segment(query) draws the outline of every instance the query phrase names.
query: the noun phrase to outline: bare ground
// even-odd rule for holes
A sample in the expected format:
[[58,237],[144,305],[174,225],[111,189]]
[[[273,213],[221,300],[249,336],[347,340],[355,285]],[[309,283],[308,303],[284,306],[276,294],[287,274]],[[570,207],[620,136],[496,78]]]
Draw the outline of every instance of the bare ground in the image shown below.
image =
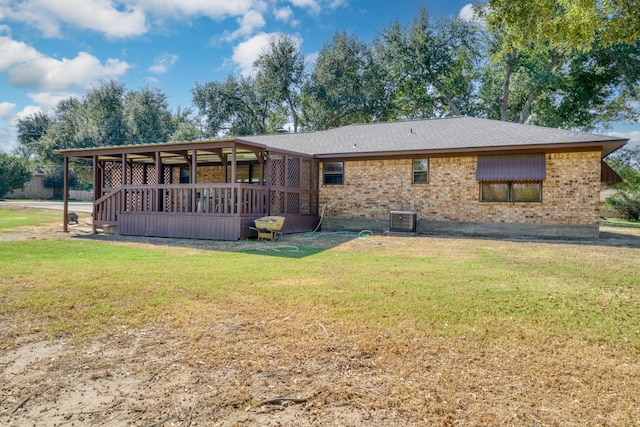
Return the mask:
[[[403,336],[389,336],[384,329],[339,322],[322,312],[288,312],[237,302],[214,306],[206,316],[169,319],[151,328],[132,329],[116,324],[108,334],[84,342],[63,338],[48,340],[29,319],[12,319],[0,312],[0,426],[440,426],[467,426],[500,425],[524,426],[640,425],[640,363],[636,353],[617,351],[565,337],[548,338],[541,342],[529,342],[516,335],[508,346],[476,337],[447,338],[416,333],[408,325]],[[256,242],[200,242],[103,236],[89,237],[90,227],[81,220],[81,226],[71,226],[72,233],[60,233],[60,226],[26,228],[20,233],[1,235],[1,239],[63,239],[79,237],[115,240],[129,244],[166,244],[214,247],[221,244],[239,250]],[[636,236],[613,233],[597,243],[606,246],[640,247]],[[286,237],[286,244],[297,245],[295,237]]]

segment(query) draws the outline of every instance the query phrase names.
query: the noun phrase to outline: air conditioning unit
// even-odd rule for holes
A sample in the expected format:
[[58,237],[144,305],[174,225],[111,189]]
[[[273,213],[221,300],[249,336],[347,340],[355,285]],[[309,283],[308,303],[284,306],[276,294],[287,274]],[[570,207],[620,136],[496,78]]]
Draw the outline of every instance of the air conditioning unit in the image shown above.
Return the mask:
[[396,211],[390,211],[390,231],[409,232],[416,232],[416,219],[417,215],[416,212]]

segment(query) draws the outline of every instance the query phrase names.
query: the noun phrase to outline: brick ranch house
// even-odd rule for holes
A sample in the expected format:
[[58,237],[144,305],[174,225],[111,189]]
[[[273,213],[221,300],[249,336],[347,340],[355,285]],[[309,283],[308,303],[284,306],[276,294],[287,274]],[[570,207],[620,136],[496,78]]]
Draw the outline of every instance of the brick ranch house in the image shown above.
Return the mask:
[[322,230],[412,230],[425,233],[451,233],[476,235],[587,238],[599,236],[600,182],[620,179],[602,160],[627,143],[626,139],[603,135],[554,129],[469,117],[446,118],[398,122],[352,125],[321,132],[232,137],[202,141],[110,147],[60,151],[67,171],[70,157],[93,160],[94,178],[94,228],[110,225],[127,235],[233,240],[255,236],[250,228],[254,219],[268,215],[286,216],[284,233],[312,231],[322,221]]

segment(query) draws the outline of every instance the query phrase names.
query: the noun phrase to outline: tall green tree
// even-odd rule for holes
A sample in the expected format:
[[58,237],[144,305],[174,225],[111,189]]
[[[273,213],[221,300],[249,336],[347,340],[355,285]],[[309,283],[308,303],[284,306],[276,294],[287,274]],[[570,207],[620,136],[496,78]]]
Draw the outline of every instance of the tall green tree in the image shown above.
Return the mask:
[[624,148],[616,152],[606,159],[607,163],[623,178],[623,182],[616,186],[618,191],[606,199],[607,206],[609,210],[615,212],[620,216],[626,219],[633,220],[640,220],[640,145],[632,148]]
[[171,120],[172,122],[172,133],[168,141],[192,141],[198,139],[201,135],[197,125],[196,120],[193,115],[193,111],[191,107],[183,109],[179,107],[172,116]]
[[302,110],[304,118],[304,127],[313,130],[322,130],[358,122],[368,122],[372,120],[384,93],[382,67],[376,61],[372,46],[361,41],[354,35],[336,32],[330,43],[326,43],[319,52],[314,69],[305,83],[302,92]]
[[304,59],[298,43],[293,37],[285,34],[280,34],[271,39],[266,49],[259,56],[254,63],[256,70],[256,87],[262,96],[280,103],[284,108],[275,110],[280,111],[286,110],[293,123],[293,131],[297,132],[300,119],[300,92],[304,79],[304,70],[305,66]]
[[254,78],[241,76],[235,77],[230,74],[225,82],[208,82],[204,84],[196,83],[192,91],[193,103],[198,110],[203,134],[209,137],[214,137],[221,134],[234,135],[246,135],[267,133],[269,122],[273,108],[273,101],[261,93],[258,89]]
[[96,145],[103,146],[124,145],[129,143],[127,136],[127,125],[125,117],[125,108],[124,101],[126,90],[124,83],[113,80],[97,82],[84,98],[84,102],[91,117],[97,128],[97,138]]
[[0,198],[5,196],[10,191],[17,189],[23,189],[30,180],[32,175],[31,167],[28,159],[24,157],[13,156],[0,152]]
[[422,6],[411,25],[403,25],[397,22],[384,29],[378,44],[381,62],[385,64],[388,78],[386,86],[392,89],[397,118],[422,118],[438,116],[473,114],[473,98],[476,90],[473,84],[475,77],[475,66],[478,60],[477,39],[474,25],[460,19],[443,19],[435,21]]
[[489,0],[485,3],[476,5],[476,11],[486,22],[492,33],[501,35],[501,48],[497,53],[501,55],[509,55],[514,51],[529,49],[532,44],[545,46],[553,51],[566,52],[588,50],[597,40],[603,47],[620,43],[633,44],[640,38],[640,6],[636,0],[498,0]]
[[126,144],[137,144],[158,143],[168,141],[171,137],[174,131],[174,125],[172,119],[172,115],[168,103],[166,94],[159,89],[146,86],[139,90],[125,93],[123,107],[126,124],[127,133],[126,140]]
[[30,158],[38,154],[39,149],[38,146],[39,142],[44,136],[53,122],[53,118],[48,114],[44,112],[37,112],[25,117],[19,119],[17,124],[18,138],[18,143],[16,149],[16,154],[22,157]]
[[489,117],[518,122],[587,130],[606,128],[611,122],[625,118],[635,118],[639,114],[631,102],[638,99],[639,77],[637,64],[640,57],[638,39],[640,32],[637,20],[627,31],[619,27],[622,23],[634,20],[638,12],[629,8],[627,0],[598,2],[590,0],[577,2],[566,0],[547,0],[536,2],[517,0],[511,1],[491,0],[485,5],[478,6],[476,10],[488,23],[490,41],[480,91],[482,104]]

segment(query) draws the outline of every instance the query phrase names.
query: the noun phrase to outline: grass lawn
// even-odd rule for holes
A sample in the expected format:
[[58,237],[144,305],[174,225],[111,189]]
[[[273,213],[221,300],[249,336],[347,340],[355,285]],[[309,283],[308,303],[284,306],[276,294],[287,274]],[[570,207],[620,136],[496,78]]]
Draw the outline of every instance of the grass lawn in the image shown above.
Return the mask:
[[15,228],[20,227],[35,226],[48,224],[60,220],[61,216],[59,212],[50,212],[34,214],[34,212],[29,210],[4,210],[0,209],[0,233],[7,232],[16,232]]
[[[260,250],[262,243],[253,248],[219,250],[108,241],[85,238],[8,241],[0,243],[0,299],[3,322],[12,322],[13,336],[43,334],[51,340],[70,340],[80,346],[126,330],[164,327],[176,334],[191,351],[207,351],[204,364],[245,366],[245,373],[233,392],[241,410],[260,406],[254,395],[237,395],[239,389],[260,387],[255,378],[284,366],[306,375],[306,394],[322,393],[334,412],[324,414],[317,426],[338,416],[342,403],[358,411],[370,425],[393,425],[430,423],[474,425],[599,424],[622,425],[640,418],[640,401],[635,393],[640,385],[640,247],[631,245],[614,246],[589,242],[515,241],[434,237],[344,239],[321,249],[300,237],[293,252],[283,248],[290,243],[284,235],[279,252]],[[49,221],[21,211],[11,215],[0,211],[0,230]],[[607,229],[622,228],[640,240],[640,224],[605,223]],[[336,375],[331,381],[309,366],[324,366]],[[234,404],[228,404],[220,419],[232,420]],[[234,333],[216,334],[212,331],[234,324]],[[327,387],[341,391],[326,395]]]

